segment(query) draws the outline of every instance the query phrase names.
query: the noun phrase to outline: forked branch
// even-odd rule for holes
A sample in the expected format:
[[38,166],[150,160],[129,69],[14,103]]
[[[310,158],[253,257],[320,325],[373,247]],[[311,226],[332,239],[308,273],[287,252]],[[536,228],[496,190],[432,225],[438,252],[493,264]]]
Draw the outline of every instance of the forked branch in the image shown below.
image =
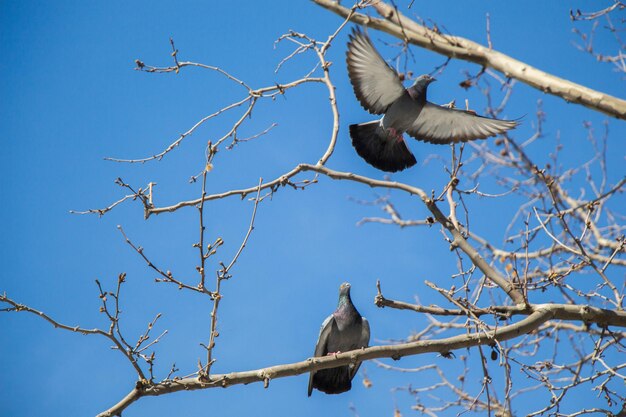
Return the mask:
[[[304,361],[293,363],[273,366],[261,369],[210,376],[206,379],[195,377],[164,381],[160,383],[140,386],[133,388],[123,399],[112,407],[98,415],[98,417],[111,417],[119,414],[137,400],[145,396],[157,396],[175,392],[213,388],[258,382],[262,382],[267,385],[271,380],[354,363],[361,361],[382,358],[391,358],[396,360],[406,356],[428,353],[437,353],[446,354],[454,350],[483,345],[492,345],[495,341],[502,342],[528,333],[539,328],[543,323],[554,318],[560,311],[560,307],[551,305],[543,305],[527,317],[517,323],[506,326],[487,332],[483,331],[436,340],[418,341],[392,345],[377,346],[323,357],[310,358]],[[576,318],[585,321],[585,314],[581,311]]]

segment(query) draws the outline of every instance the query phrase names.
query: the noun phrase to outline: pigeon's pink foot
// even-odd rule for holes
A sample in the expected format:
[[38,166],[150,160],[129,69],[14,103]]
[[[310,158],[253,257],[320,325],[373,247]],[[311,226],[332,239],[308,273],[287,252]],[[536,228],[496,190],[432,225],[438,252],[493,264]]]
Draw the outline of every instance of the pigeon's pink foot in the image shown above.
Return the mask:
[[388,135],[393,138],[399,141],[403,141],[404,139],[402,133],[397,130],[397,129],[391,127],[387,129],[388,131]]

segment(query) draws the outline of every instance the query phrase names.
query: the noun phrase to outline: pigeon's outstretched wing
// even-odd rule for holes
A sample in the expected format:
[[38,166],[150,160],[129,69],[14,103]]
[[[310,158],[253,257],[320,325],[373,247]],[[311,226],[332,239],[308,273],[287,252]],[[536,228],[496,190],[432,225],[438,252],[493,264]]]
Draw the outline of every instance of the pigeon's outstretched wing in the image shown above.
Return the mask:
[[[328,351],[327,346],[329,338],[333,328],[337,329],[337,326],[335,322],[334,316],[332,314],[326,318],[321,327],[314,353],[314,357],[322,357],[327,355]],[[313,382],[315,373],[312,372],[310,375],[308,387],[308,396],[311,396],[313,388]]]
[[418,140],[438,144],[465,142],[469,140],[482,139],[506,132],[519,124],[515,121],[492,119],[476,115],[471,112],[443,107],[427,102],[412,125],[407,131],[408,134]]
[[405,93],[405,89],[396,72],[383,59],[373,45],[368,36],[356,28],[350,36],[347,52],[347,60],[348,74],[356,96],[364,108],[374,114],[383,114],[391,104]]

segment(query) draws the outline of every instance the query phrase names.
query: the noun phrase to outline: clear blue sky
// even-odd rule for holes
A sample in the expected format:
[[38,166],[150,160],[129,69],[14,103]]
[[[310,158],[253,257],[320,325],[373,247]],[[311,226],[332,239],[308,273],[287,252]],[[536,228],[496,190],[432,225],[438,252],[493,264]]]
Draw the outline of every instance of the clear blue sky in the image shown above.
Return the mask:
[[[0,120],[1,258],[0,290],[21,302],[42,310],[64,323],[92,328],[108,326],[99,309],[95,278],[113,290],[118,273],[128,273],[123,292],[123,330],[133,340],[157,312],[164,314],[155,331],[170,330],[157,349],[157,379],[165,376],[174,361],[183,376],[196,370],[197,358],[205,358],[200,343],[207,340],[211,304],[203,297],[151,282],[156,276],[122,240],[117,224],[160,266],[195,284],[197,217],[193,208],[144,220],[139,203],[126,204],[103,217],[70,215],[68,210],[104,207],[124,195],[113,182],[118,176],[137,187],[156,181],[157,206],[199,197],[198,184],[190,185],[187,179],[202,169],[205,143],[222,135],[239,111],[207,124],[162,161],[130,166],[103,161],[103,156],[144,157],[160,151],[201,118],[244,96],[245,91],[212,72],[186,69],[179,74],[149,74],[133,71],[135,58],[159,67],[171,64],[169,37],[173,37],[182,59],[223,67],[255,88],[294,79],[306,73],[314,61],[311,56],[292,61],[276,76],[274,66],[292,50],[287,43],[274,48],[272,43],[289,28],[323,40],[338,27],[339,18],[307,1],[181,2],[147,1],[120,2],[0,1]],[[375,281],[381,278],[386,296],[409,301],[421,293],[422,301],[444,304],[422,284],[426,279],[448,285],[456,264],[437,228],[399,229],[380,225],[355,226],[362,217],[382,214],[377,207],[358,206],[348,198],[373,199],[377,194],[366,187],[323,179],[305,191],[281,190],[260,205],[255,231],[229,282],[224,282],[214,372],[231,372],[302,360],[312,354],[320,323],[335,307],[339,283],[350,280],[355,304],[372,325],[372,344],[401,339],[426,325],[423,316],[374,307]],[[89,416],[111,406],[130,390],[136,377],[128,363],[102,338],[59,331],[32,315],[1,313],[0,318],[0,416]],[[590,10],[608,2],[449,2],[417,0],[413,12],[438,23],[451,32],[485,44],[485,12],[491,14],[491,35],[496,49],[559,76],[620,97],[626,96],[623,77],[574,48],[568,7]],[[353,390],[340,396],[306,395],[307,375],[273,381],[265,391],[261,384],[143,399],[129,408],[124,416],[162,415],[283,416],[352,415],[351,404],[361,417],[391,415],[396,404],[404,415],[411,415],[412,398],[392,387],[429,385],[410,374],[388,373],[367,362],[363,367],[375,385],[367,391],[356,377]],[[209,193],[256,185],[260,176],[271,180],[300,162],[315,163],[326,147],[331,119],[323,86],[305,86],[272,103],[262,102],[242,131],[242,137],[259,132],[275,121],[279,124],[270,134],[219,154],[208,182]],[[537,99],[544,100],[546,138],[531,150],[537,162],[546,162],[558,131],[573,165],[586,160],[590,151],[581,123],[590,120],[599,131],[605,116],[518,85],[504,116],[527,118],[514,136],[522,140],[531,134]],[[328,167],[383,178],[382,173],[366,165],[354,152],[347,136],[347,124],[370,119],[354,98],[344,68],[346,32],[342,32],[329,53],[342,121],[339,143]],[[252,203],[234,198],[207,204],[207,239],[222,237],[226,243],[213,261],[230,261],[246,231]],[[486,103],[480,92],[458,88],[463,69],[478,70],[475,65],[453,62],[434,84],[429,97],[437,103],[468,99],[482,112]],[[420,165],[393,178],[429,189],[441,189],[445,181],[439,162],[422,163],[430,153],[448,157],[448,148],[410,143]],[[472,218],[474,230],[498,240],[509,221],[507,210],[479,202],[482,211]],[[625,123],[610,119],[609,166],[612,183],[624,175]],[[417,73],[429,72],[445,58],[416,48],[411,68]],[[397,194],[395,201],[405,218],[426,217],[423,205]],[[431,354],[403,359],[398,365],[413,367],[435,362],[452,369],[454,364]],[[392,38],[370,31],[385,57],[395,53],[382,44]],[[578,396],[587,406],[598,400],[593,393]],[[595,46],[614,45],[608,36],[600,35]]]

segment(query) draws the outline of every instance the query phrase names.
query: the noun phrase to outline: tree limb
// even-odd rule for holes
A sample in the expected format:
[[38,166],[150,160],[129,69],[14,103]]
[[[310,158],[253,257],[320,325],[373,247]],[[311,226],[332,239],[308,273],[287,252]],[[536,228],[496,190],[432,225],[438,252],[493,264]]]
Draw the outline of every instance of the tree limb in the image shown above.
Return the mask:
[[[538,304],[540,305],[496,306],[471,310],[472,314],[478,317],[485,315],[497,315],[503,317],[510,317],[516,315],[529,315],[547,306],[555,308],[553,320],[581,320],[587,323],[594,323],[601,327],[605,327],[610,325],[626,328],[626,312],[617,310],[602,309],[588,305],[556,304]],[[435,315],[448,316],[466,316],[467,312],[460,309],[451,309],[432,305],[426,306],[403,302],[384,298],[382,294],[378,294],[375,299],[376,305],[380,307],[388,307],[403,310],[408,310]]]
[[517,323],[501,327],[494,331],[483,331],[436,340],[424,340],[392,345],[376,346],[330,356],[310,358],[304,361],[288,364],[278,365],[255,370],[216,375],[201,379],[196,377],[165,381],[155,384],[138,385],[117,404],[97,416],[100,417],[110,417],[119,414],[134,402],[145,396],[157,396],[174,392],[195,390],[261,382],[268,384],[270,380],[311,372],[378,358],[390,358],[397,360],[405,356],[427,353],[445,353],[458,349],[482,345],[492,345],[495,341],[502,342],[532,332],[547,321],[564,314],[573,319],[587,321],[588,311],[593,311],[597,318],[602,317],[603,322],[626,327],[626,315],[619,316],[613,311],[598,309],[586,306],[578,306],[578,312],[572,306],[543,304],[534,307],[535,311]]
[[[258,190],[269,189],[273,190],[286,183],[291,178],[302,172],[313,171],[324,175],[336,180],[348,180],[379,188],[398,189],[420,197],[436,220],[452,234],[453,238],[451,246],[459,248],[468,255],[474,264],[493,282],[505,291],[508,296],[517,304],[522,304],[526,302],[521,292],[508,280],[501,274],[494,269],[464,237],[462,231],[456,228],[452,221],[445,216],[437,206],[435,201],[422,189],[398,182],[377,180],[347,172],[342,172],[329,169],[322,165],[300,164],[295,168],[276,179],[258,186],[237,190],[231,190],[223,193],[204,196],[204,200],[214,200],[236,195],[243,197]],[[159,213],[176,210],[182,207],[200,204],[200,199],[178,202],[173,206],[149,209],[151,213]]]
[[436,220],[438,222],[452,234],[453,238],[451,245],[452,248],[457,247],[469,256],[472,261],[488,278],[502,289],[517,304],[524,304],[526,301],[520,291],[505,277],[493,268],[465,238],[460,230],[456,228],[453,222],[441,212],[436,203],[436,201],[429,197],[422,189],[405,184],[396,182],[378,180],[346,172],[335,171],[320,165],[300,164],[297,169],[304,171],[314,171],[336,180],[349,180],[361,183],[366,184],[372,187],[379,187],[402,190],[410,194],[419,196]]
[[[359,13],[353,13],[349,20],[355,23],[377,29],[413,44],[452,58],[462,59],[486,67],[490,67],[502,73],[508,77],[514,78],[546,93],[560,97],[569,102],[580,104],[592,109],[620,119],[626,119],[626,100],[620,99],[553,75],[540,70],[502,53],[461,37],[441,34],[422,25],[404,16],[393,7],[383,2],[374,2],[373,7],[387,20],[375,18]],[[352,10],[341,6],[338,2],[331,0],[312,0],[317,4],[345,18],[349,16]]]

